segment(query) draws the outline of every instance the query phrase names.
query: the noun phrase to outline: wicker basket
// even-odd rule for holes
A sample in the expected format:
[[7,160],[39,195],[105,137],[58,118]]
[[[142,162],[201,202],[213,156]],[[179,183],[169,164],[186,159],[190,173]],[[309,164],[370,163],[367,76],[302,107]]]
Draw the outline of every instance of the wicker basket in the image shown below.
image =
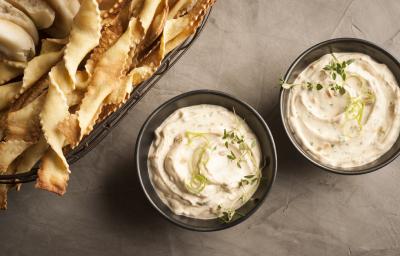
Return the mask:
[[[183,43],[172,51],[165,57],[156,73],[150,78],[135,88],[127,102],[119,109],[104,120],[96,125],[93,131],[88,136],[84,138],[78,146],[67,155],[67,160],[69,164],[71,164],[77,161],[99,144],[120,121],[125,117],[129,110],[133,108],[162,77],[185,53],[199,36],[205,25],[211,12],[211,8],[194,35],[189,38]],[[11,175],[0,175],[0,184],[14,184],[31,182],[36,180],[38,168],[36,167],[29,172]]]

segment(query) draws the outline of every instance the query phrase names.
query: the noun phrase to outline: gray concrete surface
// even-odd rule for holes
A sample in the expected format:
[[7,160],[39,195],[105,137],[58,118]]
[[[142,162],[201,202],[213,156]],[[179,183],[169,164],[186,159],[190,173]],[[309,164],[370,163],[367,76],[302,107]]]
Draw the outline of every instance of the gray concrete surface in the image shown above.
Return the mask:
[[[344,36],[360,37],[375,42],[400,58],[400,0],[219,0],[214,9],[204,33],[188,53],[130,113],[116,129],[95,149],[73,166],[67,195],[60,197],[33,188],[33,184],[23,186],[21,192],[10,193],[9,210],[0,214],[0,255],[168,255],[176,256],[219,255],[241,256],[246,255],[296,255],[395,256],[400,255],[400,158],[381,170],[372,174],[354,177],[333,175],[320,170],[304,160],[289,142],[281,127],[275,106],[278,100],[277,80],[286,70],[292,60],[306,48],[325,39]],[[248,102],[259,110],[272,127],[279,155],[279,168],[277,180],[268,198],[258,212],[245,222],[229,230],[212,233],[195,233],[178,228],[166,221],[149,205],[140,189],[133,164],[133,150],[138,131],[148,114],[162,102],[180,93],[199,88],[207,88],[221,90],[235,95]]]

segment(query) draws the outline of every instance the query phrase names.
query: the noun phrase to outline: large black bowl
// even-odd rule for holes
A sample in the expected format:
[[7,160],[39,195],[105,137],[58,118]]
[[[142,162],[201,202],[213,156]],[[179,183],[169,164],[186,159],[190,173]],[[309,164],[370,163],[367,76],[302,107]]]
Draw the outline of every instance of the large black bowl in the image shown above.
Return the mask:
[[[385,64],[391,71],[394,75],[398,83],[400,82],[400,64],[395,57],[380,47],[370,42],[364,40],[353,38],[338,38],[322,42],[310,48],[304,52],[295,60],[286,73],[284,80],[289,83],[293,82],[302,71],[310,64],[326,54],[337,52],[354,52],[363,53],[370,56],[377,62]],[[281,117],[287,134],[292,143],[302,155],[318,167],[331,172],[341,174],[363,174],[375,171],[385,166],[395,159],[400,153],[400,136],[390,150],[373,162],[360,166],[352,168],[342,168],[326,165],[320,162],[305,150],[302,147],[300,143],[294,135],[289,126],[286,114],[287,110],[289,90],[281,89],[280,102]]]
[[[261,116],[251,106],[240,100],[221,92],[206,90],[199,90],[182,94],[166,102],[156,109],[149,117],[144,124],[138,136],[136,147],[136,164],[140,182],[147,197],[156,210],[162,214],[165,218],[181,227],[196,231],[212,231],[221,230],[236,225],[252,215],[265,199],[275,179],[277,168],[277,159],[274,141],[270,131],[267,125]],[[230,223],[224,223],[217,219],[205,220],[191,218],[174,214],[161,200],[154,189],[150,180],[147,163],[148,154],[150,146],[154,138],[154,132],[169,115],[180,108],[199,104],[210,104],[222,106],[230,110],[234,109],[236,114],[245,119],[247,123],[259,140],[263,156],[264,166],[261,171],[264,178],[255,193],[252,200],[250,200],[237,211],[241,215],[236,215]]]

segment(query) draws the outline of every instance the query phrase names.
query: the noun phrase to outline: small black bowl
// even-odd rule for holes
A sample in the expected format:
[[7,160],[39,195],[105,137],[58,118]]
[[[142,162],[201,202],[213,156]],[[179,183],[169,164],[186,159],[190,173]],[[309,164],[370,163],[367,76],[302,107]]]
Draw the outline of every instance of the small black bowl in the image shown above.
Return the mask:
[[[361,39],[351,38],[338,38],[325,41],[313,46],[301,54],[293,63],[289,68],[284,79],[287,83],[293,82],[302,71],[310,64],[326,54],[338,52],[356,52],[368,55],[378,62],[387,65],[399,83],[400,81],[400,64],[395,57],[380,47],[370,42]],[[400,136],[390,150],[373,162],[360,166],[352,168],[342,168],[325,165],[317,160],[305,150],[301,146],[299,142],[293,134],[289,126],[286,114],[287,112],[287,101],[289,94],[289,90],[281,89],[280,100],[280,108],[282,121],[289,139],[301,154],[315,165],[325,170],[335,173],[352,175],[369,173],[377,170],[385,166],[394,160],[400,153]]]
[[[185,93],[171,99],[160,106],[151,114],[145,122],[138,136],[136,147],[136,164],[140,182],[145,193],[148,199],[155,209],[170,221],[181,227],[195,231],[215,231],[229,228],[242,222],[255,212],[265,199],[275,179],[277,168],[277,156],[274,141],[271,133],[266,123],[256,110],[246,103],[222,92],[207,90],[198,90]],[[259,141],[263,156],[264,166],[261,171],[264,178],[252,198],[237,211],[240,215],[236,215],[231,222],[225,223],[217,219],[206,220],[191,218],[174,214],[160,199],[152,185],[149,175],[147,163],[148,153],[152,142],[154,138],[154,131],[161,125],[164,120],[176,110],[183,107],[193,106],[200,104],[210,104],[222,106],[230,110],[234,109],[236,114],[245,119],[249,126],[256,135]]]

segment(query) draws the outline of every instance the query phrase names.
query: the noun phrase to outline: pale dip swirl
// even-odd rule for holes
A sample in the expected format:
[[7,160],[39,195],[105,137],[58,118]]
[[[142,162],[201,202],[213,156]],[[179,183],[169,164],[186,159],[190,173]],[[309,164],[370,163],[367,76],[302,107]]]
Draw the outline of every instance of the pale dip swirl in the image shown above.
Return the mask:
[[[355,60],[346,69],[347,79],[344,81],[339,77],[334,80],[329,73],[322,69],[331,62],[334,57],[330,54],[325,55],[311,64],[299,74],[293,84],[303,84],[309,82],[323,84],[323,88],[319,90],[309,89],[305,86],[293,86],[289,92],[287,113],[289,126],[292,132],[300,143],[302,147],[321,163],[329,166],[347,168],[356,167],[372,162],[390,150],[399,136],[400,130],[400,90],[393,74],[386,65],[378,63],[369,56],[361,53],[333,53],[339,63],[344,61]],[[346,92],[342,95],[329,87],[333,83],[342,84]]]
[[221,217],[224,212],[231,216],[234,212],[249,200],[258,187],[261,175],[260,170],[261,149],[256,137],[244,120],[225,108],[219,106],[203,104],[182,108],[177,110],[166,119],[155,131],[155,138],[151,146],[148,157],[148,165],[151,182],[161,200],[176,214],[199,219],[209,219]]

